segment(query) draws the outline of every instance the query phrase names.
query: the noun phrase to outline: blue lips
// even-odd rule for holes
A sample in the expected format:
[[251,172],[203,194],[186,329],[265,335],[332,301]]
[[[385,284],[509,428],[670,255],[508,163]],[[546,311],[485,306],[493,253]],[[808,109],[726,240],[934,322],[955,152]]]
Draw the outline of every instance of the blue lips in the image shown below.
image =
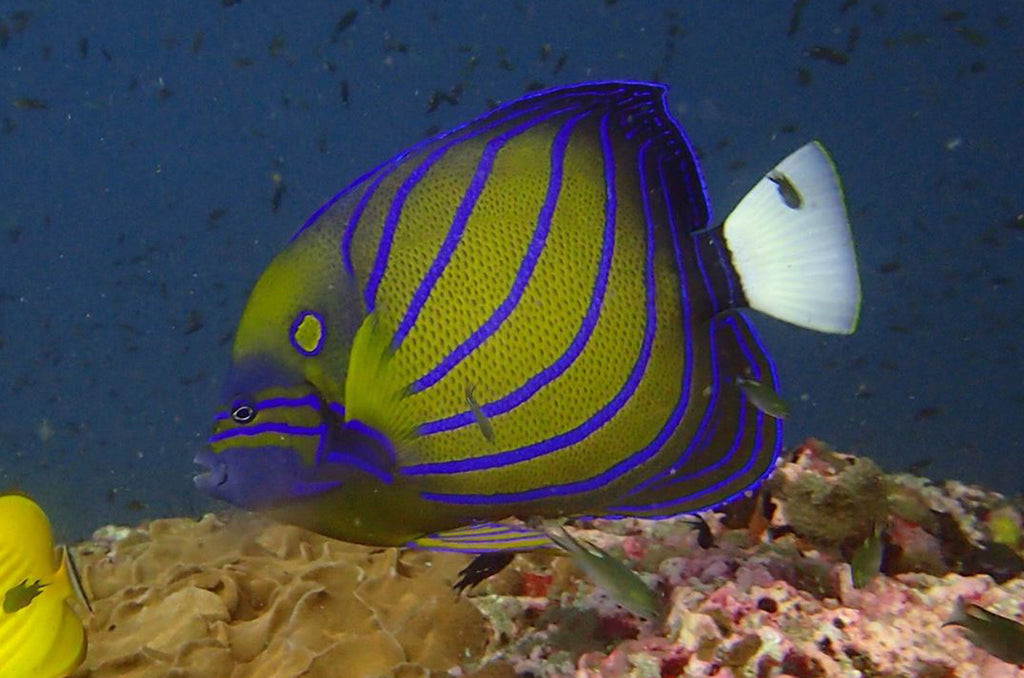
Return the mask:
[[310,470],[304,467],[298,454],[293,449],[282,447],[263,447],[259,448],[233,448],[217,454],[208,449],[204,450],[196,455],[193,462],[207,469],[196,474],[194,481],[198,489],[213,497],[249,510],[267,509],[330,490],[340,485],[339,481],[318,481],[310,477]]

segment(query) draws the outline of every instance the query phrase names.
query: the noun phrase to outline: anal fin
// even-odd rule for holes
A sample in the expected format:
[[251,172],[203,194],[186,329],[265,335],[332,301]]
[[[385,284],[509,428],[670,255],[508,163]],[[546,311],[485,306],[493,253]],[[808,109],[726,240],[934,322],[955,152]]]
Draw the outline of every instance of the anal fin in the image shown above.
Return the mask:
[[464,527],[426,535],[406,544],[407,548],[473,554],[546,550],[561,552],[560,548],[543,532],[518,525],[493,522],[483,522]]

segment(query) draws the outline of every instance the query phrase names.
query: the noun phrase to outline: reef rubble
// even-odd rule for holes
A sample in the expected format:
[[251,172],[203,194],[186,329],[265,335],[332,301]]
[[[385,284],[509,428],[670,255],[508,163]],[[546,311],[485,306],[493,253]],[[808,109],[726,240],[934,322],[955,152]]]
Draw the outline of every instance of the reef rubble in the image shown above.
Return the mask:
[[[628,562],[669,604],[664,618],[648,622],[634,617],[582,576],[570,559],[542,553],[521,554],[512,565],[461,597],[450,589],[469,557],[345,544],[245,514],[157,520],[135,528],[105,528],[75,549],[95,613],[86,616],[90,651],[73,678],[149,677],[232,678],[515,678],[676,678],[686,676],[725,678],[1024,678],[1024,668],[1006,663],[970,642],[959,628],[945,625],[959,598],[1018,621],[1024,619],[1024,587],[1020,506],[998,494],[952,481],[937,483],[911,475],[886,475],[870,460],[836,452],[812,439],[789,454],[760,492],[720,511],[703,513],[704,526],[695,526],[690,516],[653,522],[630,519],[577,521],[575,532]],[[871,572],[854,572],[855,555],[874,536],[881,544]]]

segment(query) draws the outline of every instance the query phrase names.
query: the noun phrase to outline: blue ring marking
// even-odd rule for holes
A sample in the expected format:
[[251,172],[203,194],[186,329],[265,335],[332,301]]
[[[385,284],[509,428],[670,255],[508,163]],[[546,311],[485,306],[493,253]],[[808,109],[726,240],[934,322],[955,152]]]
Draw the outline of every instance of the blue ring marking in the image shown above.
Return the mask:
[[[584,350],[590,339],[600,317],[608,282],[615,246],[617,199],[615,184],[616,178],[613,151],[608,133],[608,114],[602,118],[601,134],[605,165],[606,196],[605,209],[605,224],[601,258],[589,306],[578,330],[566,351],[550,365],[531,377],[522,385],[499,399],[481,405],[480,409],[484,416],[490,418],[508,411],[525,402],[542,388],[561,376]],[[419,435],[428,435],[476,424],[476,419],[471,409],[455,415],[422,424],[418,429]]]
[[[308,357],[312,357],[318,355],[321,351],[325,343],[327,332],[326,324],[323,315],[317,312],[305,310],[298,314],[290,329],[289,338],[294,348],[302,355]],[[303,321],[308,317],[312,317],[318,322],[320,330],[318,340],[316,346],[311,350],[307,350],[300,345],[296,339],[296,334]]]

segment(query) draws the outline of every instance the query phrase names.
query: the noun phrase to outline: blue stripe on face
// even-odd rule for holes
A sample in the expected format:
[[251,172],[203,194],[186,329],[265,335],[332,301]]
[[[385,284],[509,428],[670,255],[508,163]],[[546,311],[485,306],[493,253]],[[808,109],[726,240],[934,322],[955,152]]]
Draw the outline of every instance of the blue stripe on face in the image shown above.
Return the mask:
[[[258,412],[267,409],[282,407],[292,408],[305,407],[312,407],[319,410],[320,406],[320,401],[317,396],[312,394],[296,398],[294,397],[281,397],[269,398],[253,403]],[[231,410],[223,410],[215,415],[215,420],[224,420],[232,418]]]
[[[601,137],[604,161],[606,187],[605,220],[601,259],[588,308],[580,327],[566,351],[550,365],[528,379],[524,384],[503,397],[480,406],[483,415],[490,418],[508,411],[525,402],[542,388],[560,376],[570,367],[586,346],[600,317],[614,253],[617,201],[615,184],[616,178],[613,151],[608,131],[609,119],[606,114],[601,123]],[[418,431],[420,435],[428,435],[476,424],[476,418],[471,409],[459,414],[422,424]]]
[[322,457],[325,462],[345,465],[355,467],[376,477],[386,484],[390,484],[394,481],[391,473],[374,465],[368,461],[353,454],[337,451],[329,451]]
[[345,423],[344,428],[355,431],[376,441],[382,448],[386,450],[390,462],[395,463],[397,458],[393,443],[385,434],[359,420],[354,419]]
[[306,427],[293,426],[285,423],[273,422],[269,422],[255,425],[236,428],[209,436],[209,442],[213,443],[240,436],[251,436],[269,433],[279,433],[300,436],[317,436],[325,434],[327,430],[327,426]]
[[544,248],[561,189],[565,151],[572,133],[579,122],[591,113],[584,112],[570,119],[557,133],[552,146],[550,175],[546,197],[539,213],[533,237],[518,270],[511,291],[489,318],[458,346],[425,375],[413,382],[409,388],[410,393],[417,393],[435,384],[477,348],[480,344],[497,331],[519,303]]
[[[644,143],[639,152],[641,194],[644,198],[647,243],[645,268],[646,310],[646,325],[641,351],[624,385],[613,399],[579,427],[537,443],[513,450],[459,460],[418,465],[406,468],[404,472],[410,475],[422,475],[434,473],[456,473],[488,469],[529,460],[568,447],[581,441],[612,419],[636,392],[648,364],[657,327],[656,284],[654,269],[655,228],[647,195],[647,184],[645,156],[650,149],[649,143]],[[494,502],[516,502],[594,490],[613,481],[653,457],[673,432],[678,422],[668,421],[651,444],[598,475],[588,479],[563,485],[543,487],[521,492],[492,495],[421,493],[425,499],[461,504],[484,504]],[[677,419],[683,414],[680,408]]]
[[498,153],[507,142],[525,132],[559,115],[570,112],[573,108],[564,108],[548,112],[543,115],[525,122],[498,136],[488,142],[482,155],[473,178],[457,210],[455,217],[438,254],[427,273],[415,292],[403,318],[392,340],[392,351],[397,351],[417,320],[434,287],[449,264],[475,206],[487,183]]

